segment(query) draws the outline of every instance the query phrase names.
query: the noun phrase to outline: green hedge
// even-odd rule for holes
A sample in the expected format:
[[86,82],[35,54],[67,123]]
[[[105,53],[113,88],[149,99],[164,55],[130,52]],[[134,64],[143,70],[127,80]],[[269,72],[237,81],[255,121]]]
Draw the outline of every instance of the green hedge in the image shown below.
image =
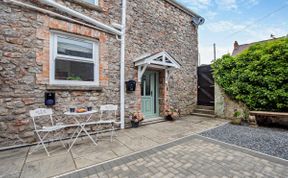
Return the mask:
[[244,102],[250,110],[254,110],[277,111],[288,112],[288,38],[281,38],[283,39],[274,40],[269,42],[256,44],[234,57],[229,55],[225,55],[221,58],[213,62],[212,65],[214,76],[216,83],[222,87],[226,93],[235,100]]

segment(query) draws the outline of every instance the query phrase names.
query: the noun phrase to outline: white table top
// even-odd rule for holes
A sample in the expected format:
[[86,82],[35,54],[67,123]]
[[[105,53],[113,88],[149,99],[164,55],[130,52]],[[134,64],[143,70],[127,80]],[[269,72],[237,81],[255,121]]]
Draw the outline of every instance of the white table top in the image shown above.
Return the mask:
[[66,115],[76,116],[80,115],[84,115],[93,114],[99,112],[96,110],[91,110],[93,111],[88,111],[80,113],[74,112],[68,112],[70,111],[63,113]]

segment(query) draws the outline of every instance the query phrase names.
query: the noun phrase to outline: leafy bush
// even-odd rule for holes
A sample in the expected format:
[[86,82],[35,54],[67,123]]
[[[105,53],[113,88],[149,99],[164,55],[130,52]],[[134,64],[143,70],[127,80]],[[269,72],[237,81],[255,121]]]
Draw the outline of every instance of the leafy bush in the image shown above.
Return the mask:
[[274,40],[269,42],[256,44],[234,57],[229,55],[225,55],[221,58],[214,61],[212,65],[215,81],[224,89],[225,93],[234,99],[243,102],[252,110],[280,111],[287,112],[288,110],[288,38],[281,38],[283,39]]

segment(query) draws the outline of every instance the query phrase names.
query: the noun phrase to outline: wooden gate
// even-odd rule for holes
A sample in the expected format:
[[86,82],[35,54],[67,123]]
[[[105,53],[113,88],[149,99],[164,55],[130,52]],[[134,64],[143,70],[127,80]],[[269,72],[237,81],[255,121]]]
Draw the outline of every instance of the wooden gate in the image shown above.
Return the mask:
[[210,65],[204,65],[198,67],[198,105],[214,106],[214,81],[212,73],[212,70]]

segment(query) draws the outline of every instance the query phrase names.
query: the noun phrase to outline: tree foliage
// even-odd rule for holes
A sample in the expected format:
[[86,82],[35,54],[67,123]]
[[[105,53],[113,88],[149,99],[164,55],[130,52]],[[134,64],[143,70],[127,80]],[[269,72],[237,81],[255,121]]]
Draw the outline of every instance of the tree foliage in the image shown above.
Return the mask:
[[229,96],[238,101],[242,101],[252,110],[279,111],[288,112],[288,39],[283,37],[282,39],[274,40],[269,42],[256,44],[234,57],[229,55],[225,55],[221,58],[214,61],[212,65],[214,76],[216,83],[220,85]]

